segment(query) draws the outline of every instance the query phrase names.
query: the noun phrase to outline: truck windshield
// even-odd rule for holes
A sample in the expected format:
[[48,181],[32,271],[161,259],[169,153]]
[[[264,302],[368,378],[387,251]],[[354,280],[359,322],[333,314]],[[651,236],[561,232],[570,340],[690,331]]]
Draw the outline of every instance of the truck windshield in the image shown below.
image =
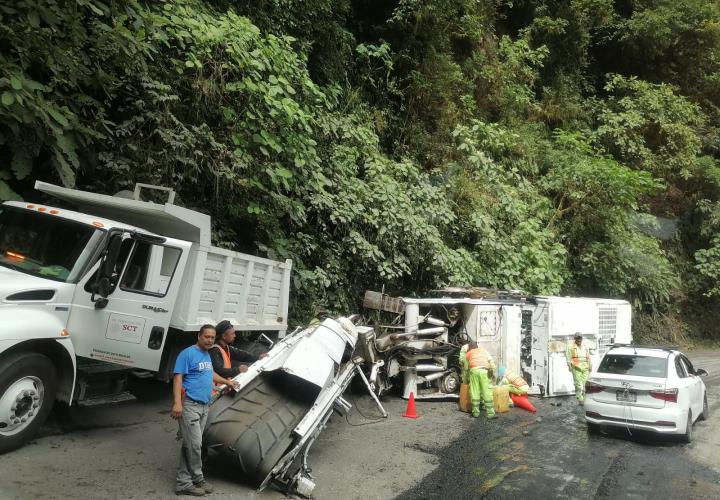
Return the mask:
[[0,266],[11,268],[24,273],[61,282],[76,282],[92,248],[88,243],[92,240],[99,240],[103,232],[90,226],[62,218],[3,205],[0,209]]

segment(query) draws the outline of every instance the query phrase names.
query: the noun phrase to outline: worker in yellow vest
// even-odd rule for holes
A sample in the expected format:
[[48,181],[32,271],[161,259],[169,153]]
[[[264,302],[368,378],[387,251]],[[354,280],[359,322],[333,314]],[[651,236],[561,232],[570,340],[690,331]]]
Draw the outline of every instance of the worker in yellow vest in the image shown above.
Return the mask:
[[467,347],[463,356],[463,349],[461,349],[460,361],[463,369],[463,380],[468,380],[473,417],[479,417],[480,413],[480,402],[482,401],[484,405],[487,417],[490,419],[496,418],[493,403],[493,399],[491,379],[495,366],[493,359],[486,349],[478,346],[476,342],[470,342]]
[[583,342],[583,338],[581,333],[577,332],[574,336],[574,342],[568,345],[566,352],[567,363],[573,377],[577,401],[581,404],[584,404],[585,394],[585,384],[589,374],[592,369],[591,355],[590,350]]
[[500,367],[498,370],[498,376],[500,379],[498,385],[503,385],[507,387],[510,393],[522,396],[523,395],[527,395],[529,391],[529,385],[523,378],[511,371],[506,369],[505,367]]

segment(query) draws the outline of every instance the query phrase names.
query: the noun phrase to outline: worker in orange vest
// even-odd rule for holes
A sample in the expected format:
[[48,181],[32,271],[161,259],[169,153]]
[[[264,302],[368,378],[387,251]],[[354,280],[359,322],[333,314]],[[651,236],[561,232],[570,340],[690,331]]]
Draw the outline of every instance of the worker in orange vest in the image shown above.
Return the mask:
[[227,320],[222,320],[215,328],[217,333],[216,342],[209,351],[215,373],[226,378],[231,378],[248,370],[248,365],[267,356],[267,353],[263,353],[259,357],[233,346],[236,337],[236,333],[232,324]]
[[500,379],[498,385],[503,385],[507,387],[510,393],[522,396],[523,395],[527,395],[529,391],[529,385],[523,378],[511,371],[506,369],[505,367],[500,367],[498,370],[498,376]]
[[483,401],[486,413],[488,419],[496,418],[493,402],[493,398],[491,378],[492,373],[495,369],[495,365],[491,356],[486,349],[479,347],[475,341],[469,343],[467,350],[464,356],[460,355],[460,359],[463,370],[463,379],[469,381],[469,388],[473,417],[479,417],[480,413],[480,402]]
[[585,386],[588,376],[592,369],[592,365],[590,349],[583,343],[582,333],[578,332],[574,336],[574,342],[568,345],[566,352],[566,357],[568,365],[573,377],[577,401],[581,404],[584,404],[585,394]]

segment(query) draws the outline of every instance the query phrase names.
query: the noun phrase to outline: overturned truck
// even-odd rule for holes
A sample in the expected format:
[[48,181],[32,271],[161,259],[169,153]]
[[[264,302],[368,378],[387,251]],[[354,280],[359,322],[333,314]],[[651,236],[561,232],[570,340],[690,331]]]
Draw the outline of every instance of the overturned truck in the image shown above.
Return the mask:
[[413,393],[416,399],[453,399],[458,397],[460,374],[459,349],[464,344],[473,340],[488,350],[498,364],[522,376],[530,384],[530,394],[546,396],[574,394],[574,385],[565,357],[566,348],[576,332],[582,333],[593,357],[593,366],[597,366],[601,357],[613,343],[631,343],[631,307],[627,301],[599,298],[533,296],[514,291],[503,291],[483,289],[448,289],[438,291],[440,296],[423,298],[391,297],[378,292],[367,291],[364,301],[365,308],[391,314],[395,319],[378,328],[376,345],[384,364],[377,375],[371,378],[381,393],[397,386],[405,399]]
[[[292,333],[276,344],[267,357],[255,363],[246,372],[236,376],[239,388],[219,397],[212,404],[204,439],[211,457],[215,456],[221,463],[240,477],[254,481],[260,490],[271,485],[286,492],[310,497],[315,485],[308,464],[308,451],[334,411],[344,415],[352,406],[341,396],[356,374],[370,387],[360,365],[372,372],[373,356],[374,332],[371,327],[356,326],[349,318],[327,319],[321,323]],[[382,413],[386,414],[376,399]]]

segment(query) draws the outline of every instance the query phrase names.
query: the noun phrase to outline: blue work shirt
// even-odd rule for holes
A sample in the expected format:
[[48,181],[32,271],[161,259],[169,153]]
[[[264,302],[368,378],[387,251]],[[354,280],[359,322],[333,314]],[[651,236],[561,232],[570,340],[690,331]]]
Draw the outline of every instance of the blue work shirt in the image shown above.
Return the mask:
[[178,356],[175,364],[174,373],[183,375],[183,386],[186,392],[186,396],[195,401],[201,403],[209,403],[213,387],[213,370],[211,357],[208,352],[201,349],[196,345],[193,345],[183,350]]

